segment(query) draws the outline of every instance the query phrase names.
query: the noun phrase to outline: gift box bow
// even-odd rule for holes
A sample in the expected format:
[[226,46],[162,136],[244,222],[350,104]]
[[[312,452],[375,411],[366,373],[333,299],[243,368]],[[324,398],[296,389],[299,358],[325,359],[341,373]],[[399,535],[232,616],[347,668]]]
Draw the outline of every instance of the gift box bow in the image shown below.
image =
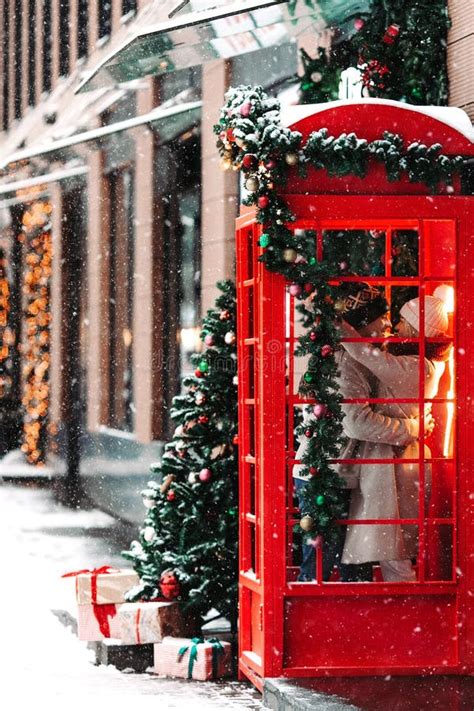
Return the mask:
[[91,598],[94,605],[97,601],[97,579],[99,575],[105,575],[120,572],[120,569],[107,565],[106,565],[92,569],[83,569],[66,573],[61,576],[63,578],[72,577],[76,577],[76,591],[77,589],[77,577],[82,574],[91,574]]
[[216,678],[218,674],[218,667],[219,657],[224,654],[224,649],[220,641],[215,638],[206,639],[195,637],[191,639],[191,644],[182,646],[178,652],[178,661],[180,661],[189,649],[188,672],[188,678],[191,679],[195,661],[196,661],[198,652],[198,645],[201,644],[207,643],[212,645],[212,672],[213,678]]

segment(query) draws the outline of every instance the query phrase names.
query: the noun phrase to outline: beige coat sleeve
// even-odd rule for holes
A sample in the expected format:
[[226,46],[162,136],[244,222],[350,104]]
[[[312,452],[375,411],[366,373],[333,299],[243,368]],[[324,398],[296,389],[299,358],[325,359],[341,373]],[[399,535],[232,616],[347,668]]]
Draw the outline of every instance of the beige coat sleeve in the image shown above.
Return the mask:
[[[342,403],[342,409],[344,413],[343,426],[345,435],[352,439],[363,441],[382,443],[398,446],[403,446],[415,440],[419,433],[419,424],[416,418],[393,418],[374,411],[373,405],[361,403],[354,404]],[[370,384],[360,365],[348,355],[344,353],[339,364],[340,375],[339,380],[340,392],[345,399],[369,398],[374,395],[370,392]]]

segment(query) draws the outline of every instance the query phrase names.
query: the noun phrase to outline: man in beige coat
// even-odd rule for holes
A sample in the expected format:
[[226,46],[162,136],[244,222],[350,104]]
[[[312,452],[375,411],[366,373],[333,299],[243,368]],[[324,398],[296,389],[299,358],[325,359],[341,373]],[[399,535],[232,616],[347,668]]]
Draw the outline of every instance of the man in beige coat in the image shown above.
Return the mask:
[[[419,434],[419,420],[415,417],[403,417],[389,416],[375,411],[374,407],[368,403],[359,402],[354,404],[344,403],[342,407],[344,414],[343,424],[344,432],[348,439],[340,454],[340,459],[351,459],[364,458],[365,449],[382,443],[391,450],[392,446],[405,447],[416,440]],[[391,326],[388,314],[388,305],[381,290],[367,284],[353,284],[353,292],[344,298],[340,306],[344,319],[357,330],[357,335],[365,337],[383,337]],[[379,382],[369,369],[354,359],[342,347],[336,351],[336,360],[339,370],[338,382],[340,391],[345,400],[362,400],[376,397]],[[378,558],[365,558],[361,560],[348,560],[341,564],[342,549],[344,544],[344,539],[337,548],[323,545],[323,579],[328,580],[335,565],[339,567],[341,580],[345,582],[372,581],[372,562],[376,562]],[[349,509],[351,493],[359,488],[361,465],[341,463],[333,465],[347,485],[344,494],[347,513]],[[315,579],[315,561],[314,550],[311,546],[303,545],[299,581],[309,581]],[[296,465],[293,471],[296,492],[302,507],[305,480],[301,473],[303,466]],[[295,456],[300,460],[308,443],[304,437]],[[425,428],[431,428],[431,423],[427,417]]]

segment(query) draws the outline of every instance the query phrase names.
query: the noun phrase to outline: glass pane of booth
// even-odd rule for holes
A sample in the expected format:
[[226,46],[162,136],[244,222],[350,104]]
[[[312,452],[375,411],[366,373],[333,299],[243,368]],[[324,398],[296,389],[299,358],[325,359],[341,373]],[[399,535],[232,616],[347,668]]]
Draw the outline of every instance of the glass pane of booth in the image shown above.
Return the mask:
[[[340,392],[343,398],[345,442],[341,443],[340,456],[332,465],[349,486],[341,492],[347,514],[339,523],[341,534],[338,544],[303,537],[298,509],[304,508],[305,481],[301,479],[301,461],[305,448],[305,425],[296,437],[297,420],[306,411],[304,424],[311,425],[311,393],[299,389],[309,360],[292,356],[300,335],[305,333],[298,310],[299,299],[287,292],[286,302],[287,387],[287,450],[288,454],[287,539],[287,581],[293,583],[404,582],[453,580],[454,560],[455,465],[454,420],[455,375],[453,339],[454,329],[454,232],[450,221],[425,221],[413,224],[401,216],[393,225],[348,224],[347,228],[325,222],[321,229],[295,229],[295,236],[312,240],[317,256],[331,257],[338,266],[334,281],[357,294],[362,282],[381,291],[388,304],[389,331],[383,330],[380,324],[359,331],[361,342],[341,344],[345,357],[338,356]],[[420,316],[425,313],[425,326],[420,325]],[[349,358],[352,366],[344,371]],[[430,300],[434,296],[444,304]]]

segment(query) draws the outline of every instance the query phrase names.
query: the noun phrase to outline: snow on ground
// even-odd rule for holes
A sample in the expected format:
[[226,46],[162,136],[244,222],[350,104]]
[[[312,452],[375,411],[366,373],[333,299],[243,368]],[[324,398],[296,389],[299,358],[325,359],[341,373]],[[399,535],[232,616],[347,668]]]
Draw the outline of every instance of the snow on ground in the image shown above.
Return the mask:
[[105,564],[124,564],[118,553],[126,542],[118,540],[123,535],[123,529],[110,517],[98,511],[71,511],[54,502],[48,489],[0,483],[0,544],[3,555],[0,591],[0,608],[2,612],[0,644],[0,704],[3,709],[27,709],[26,702],[44,707],[70,709],[90,707],[91,711],[104,708],[157,709],[161,711],[205,711],[261,708],[260,697],[250,686],[236,682],[204,683],[162,679],[151,674],[121,673],[113,667],[95,666],[92,651],[55,617],[50,610],[69,608],[73,605],[74,581],[59,578],[63,572]]

